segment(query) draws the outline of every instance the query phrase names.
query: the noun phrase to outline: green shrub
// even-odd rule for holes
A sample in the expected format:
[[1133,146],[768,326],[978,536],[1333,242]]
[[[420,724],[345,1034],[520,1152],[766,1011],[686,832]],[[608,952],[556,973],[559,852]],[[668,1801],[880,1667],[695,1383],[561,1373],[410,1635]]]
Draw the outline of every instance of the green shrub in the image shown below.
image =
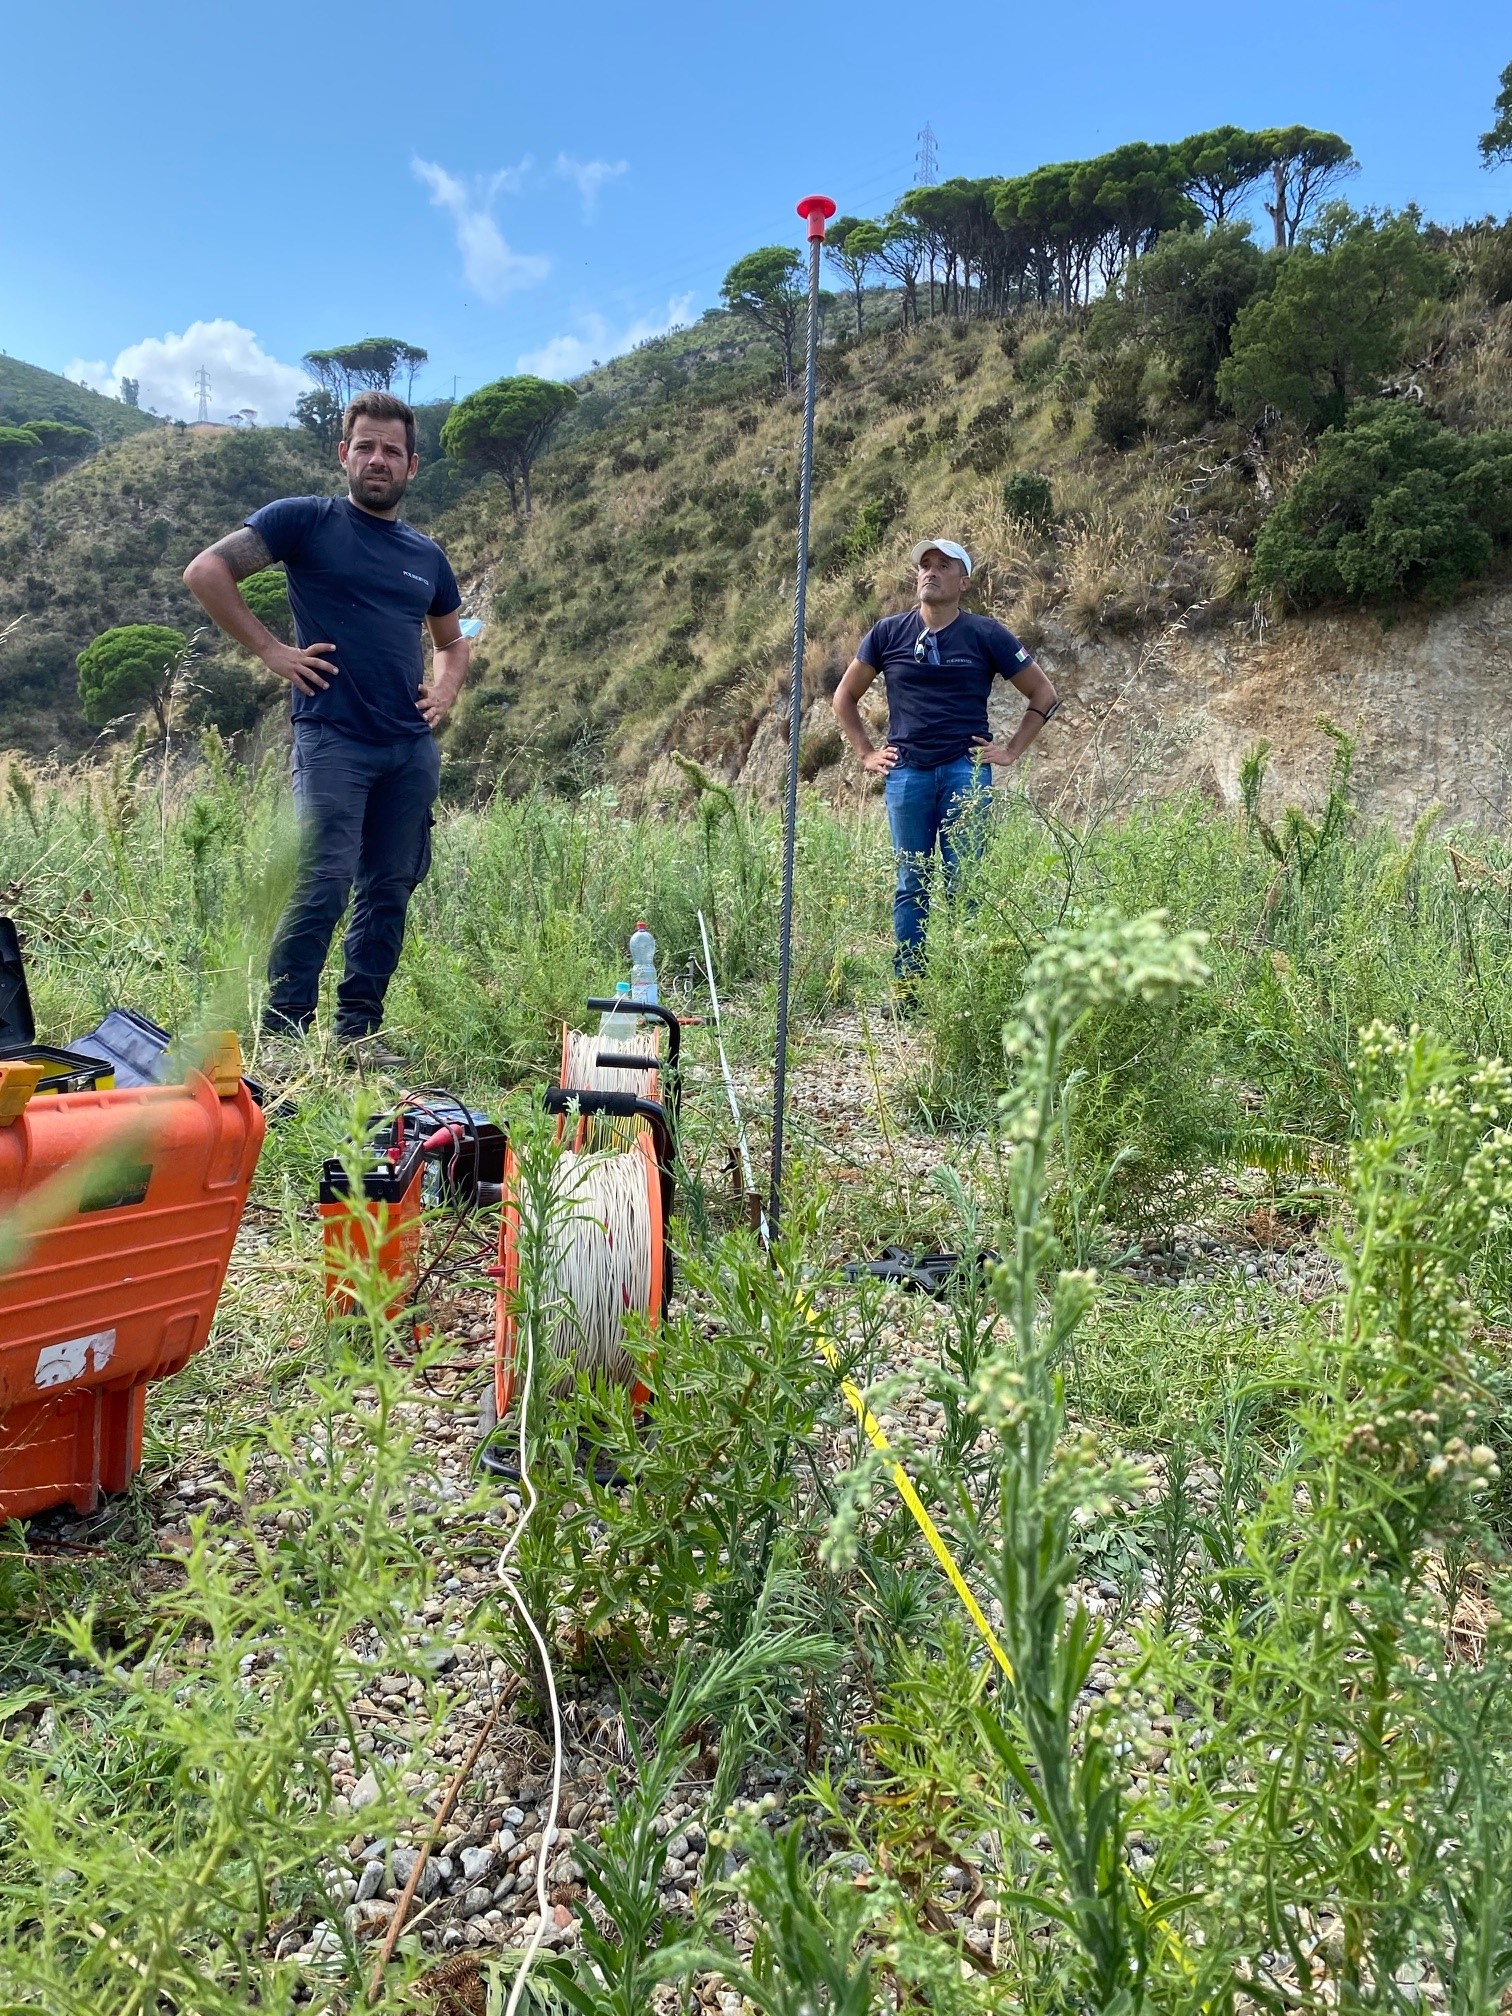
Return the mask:
[[1146,355],[1138,348],[1127,346],[1100,361],[1093,380],[1095,392],[1092,414],[1093,429],[1098,439],[1114,449],[1125,449],[1133,445],[1146,431],[1143,389]]
[[272,697],[268,683],[260,680],[250,665],[238,657],[216,655],[193,666],[187,718],[192,726],[214,727],[224,734],[236,733],[255,726]]
[[977,413],[967,427],[965,449],[955,466],[969,468],[982,475],[990,475],[1008,460],[1012,450],[1014,406],[1011,398],[1006,397],[986,403]]
[[1131,339],[1151,344],[1171,364],[1176,388],[1182,398],[1216,405],[1218,372],[1229,353],[1232,328],[1241,310],[1264,289],[1273,270],[1250,239],[1247,222],[1224,224],[1208,232],[1186,230],[1165,234],[1151,251],[1130,263],[1119,284],[1094,308],[1089,339],[1095,349],[1113,349]]
[[1343,597],[1381,604],[1401,599],[1446,600],[1463,581],[1482,575],[1512,533],[1512,432],[1461,436],[1411,407],[1356,408],[1343,425],[1324,434],[1315,464],[1296,481],[1264,524],[1257,540],[1252,579],[1301,606]]
[[1059,358],[1062,338],[1058,331],[1050,331],[1019,348],[1017,360],[1017,370],[1021,382],[1030,389],[1037,389],[1049,382],[1055,371]]
[[1432,249],[1415,216],[1359,217],[1340,204],[1328,210],[1310,238],[1284,255],[1271,290],[1241,309],[1233,328],[1231,353],[1218,375],[1218,392],[1243,420],[1256,418],[1268,404],[1310,430],[1341,421],[1350,401],[1365,394],[1400,361],[1403,325],[1416,307],[1446,292],[1451,274],[1448,259]]
[[1003,487],[1003,502],[1008,511],[1039,529],[1047,529],[1054,521],[1053,495],[1049,479],[1039,471],[1017,470],[1009,477]]
[[241,592],[252,612],[283,642],[293,642],[293,618],[288,598],[286,577],[282,567],[270,567],[248,577],[241,583]]
[[889,483],[869,497],[858,509],[845,536],[842,549],[847,562],[854,564],[867,558],[879,549],[889,528],[907,508],[907,495],[898,485]]

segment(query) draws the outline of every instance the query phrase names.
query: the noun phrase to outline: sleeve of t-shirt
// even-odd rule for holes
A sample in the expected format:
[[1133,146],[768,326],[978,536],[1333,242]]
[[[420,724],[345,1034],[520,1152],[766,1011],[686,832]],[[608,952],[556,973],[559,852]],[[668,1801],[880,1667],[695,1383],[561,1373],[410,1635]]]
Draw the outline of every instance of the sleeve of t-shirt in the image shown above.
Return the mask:
[[883,663],[882,641],[878,636],[879,625],[875,625],[866,632],[856,650],[856,659],[876,670],[881,670]]
[[1032,661],[1032,654],[1007,627],[994,622],[988,634],[988,646],[994,670],[997,675],[1009,679],[1021,674]]
[[321,500],[314,497],[292,497],[275,500],[249,515],[244,522],[262,538],[274,562],[285,562],[297,559],[300,548],[315,519]]
[[438,557],[438,567],[436,589],[427,613],[433,617],[441,617],[453,612],[460,606],[462,598],[453,572],[445,556],[442,552]]

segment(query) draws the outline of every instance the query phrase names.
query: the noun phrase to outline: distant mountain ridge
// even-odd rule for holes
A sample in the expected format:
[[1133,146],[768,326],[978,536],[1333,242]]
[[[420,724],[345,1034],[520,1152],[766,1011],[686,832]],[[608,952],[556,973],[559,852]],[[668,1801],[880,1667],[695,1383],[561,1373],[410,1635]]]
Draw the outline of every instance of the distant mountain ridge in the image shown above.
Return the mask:
[[88,427],[104,442],[114,442],[165,425],[160,419],[43,369],[7,355],[0,355],[0,424],[15,425],[33,419],[51,419]]

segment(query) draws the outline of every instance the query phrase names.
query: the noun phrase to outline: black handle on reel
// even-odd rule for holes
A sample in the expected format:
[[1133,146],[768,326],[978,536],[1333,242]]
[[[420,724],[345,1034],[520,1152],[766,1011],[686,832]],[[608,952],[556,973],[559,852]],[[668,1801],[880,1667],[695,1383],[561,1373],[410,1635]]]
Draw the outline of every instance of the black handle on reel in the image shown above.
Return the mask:
[[[682,1088],[680,1070],[681,1024],[677,1014],[658,1003],[626,1001],[624,996],[612,998],[591,996],[585,1004],[589,1011],[610,1014],[627,1014],[645,1017],[659,1022],[668,1031],[668,1052],[664,1067],[668,1082],[672,1125],[676,1129],[680,1124]],[[600,1064],[610,1060],[599,1057]]]
[[612,998],[602,997],[590,997],[585,1004],[588,1011],[604,1013],[627,1013],[652,1019],[661,1023],[668,1030],[668,1068],[675,1073],[678,1067],[681,1041],[681,1024],[676,1014],[659,1003],[628,1000],[621,996]]

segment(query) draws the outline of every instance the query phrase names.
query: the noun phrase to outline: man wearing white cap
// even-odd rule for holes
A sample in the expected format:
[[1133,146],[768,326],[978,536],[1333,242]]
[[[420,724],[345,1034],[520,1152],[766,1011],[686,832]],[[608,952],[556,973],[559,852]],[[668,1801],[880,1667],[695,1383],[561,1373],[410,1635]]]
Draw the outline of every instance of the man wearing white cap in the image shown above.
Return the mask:
[[[905,988],[922,967],[933,861],[938,846],[949,892],[964,857],[981,846],[991,765],[1011,766],[1019,760],[1059,705],[1054,685],[1027,649],[1001,622],[959,608],[972,565],[966,549],[954,541],[936,537],[914,547],[911,557],[917,571],[918,607],[879,620],[865,635],[832,701],[842,732],[868,773],[885,777],[885,801],[899,870],[894,902],[895,970]],[[995,741],[988,723],[987,699],[997,677],[1009,679],[1028,704],[1012,736]],[[857,705],[880,672],[886,683],[890,731],[883,747],[873,747]]]

